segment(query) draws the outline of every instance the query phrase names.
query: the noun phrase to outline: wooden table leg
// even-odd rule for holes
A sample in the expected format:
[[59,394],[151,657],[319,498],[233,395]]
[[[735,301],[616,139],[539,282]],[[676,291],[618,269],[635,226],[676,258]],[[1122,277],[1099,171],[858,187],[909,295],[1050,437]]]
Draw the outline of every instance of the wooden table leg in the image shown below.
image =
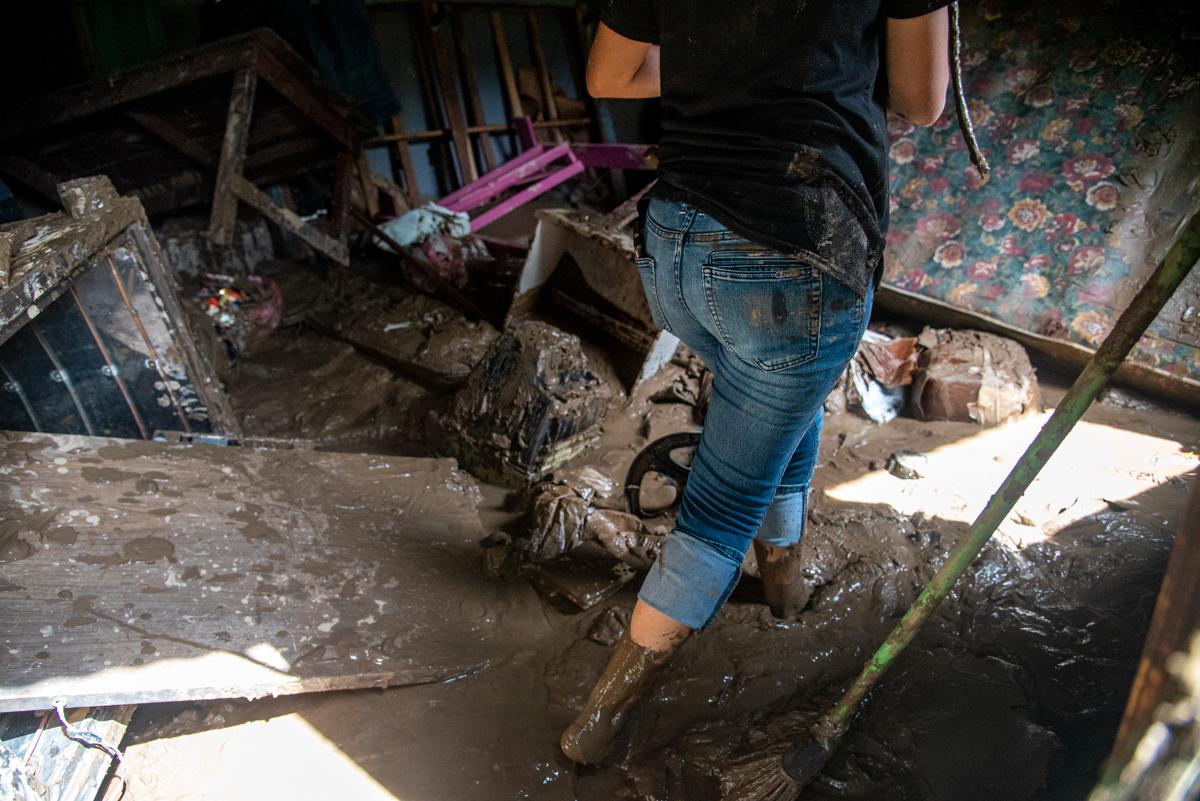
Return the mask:
[[245,159],[256,89],[257,77],[253,69],[247,68],[235,72],[214,192],[209,230],[209,237],[214,244],[227,245],[232,243],[235,232],[238,198],[231,188],[233,179],[241,176]]

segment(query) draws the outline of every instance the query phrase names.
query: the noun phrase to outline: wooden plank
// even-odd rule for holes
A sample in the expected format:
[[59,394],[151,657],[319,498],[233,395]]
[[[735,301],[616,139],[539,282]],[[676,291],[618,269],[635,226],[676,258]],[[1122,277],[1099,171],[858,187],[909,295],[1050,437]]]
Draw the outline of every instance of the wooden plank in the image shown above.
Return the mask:
[[9,176],[33,190],[39,195],[57,205],[58,201],[57,188],[58,178],[42,169],[32,162],[25,158],[14,154],[0,154],[0,173]]
[[336,96],[331,91],[318,94],[319,78],[310,66],[305,62],[278,37],[261,39],[255,53],[255,69],[264,80],[315,125],[322,129],[342,145],[352,149],[357,147],[359,137],[350,107],[339,107],[332,102]]
[[458,69],[445,25],[434,28],[429,24],[427,17],[423,16],[433,51],[442,98],[446,111],[463,185],[478,179],[479,174],[471,142],[458,79]]
[[[481,125],[486,122],[482,108],[479,90],[470,53],[470,46],[466,36],[465,25],[462,12],[452,11],[450,13],[455,44],[462,70],[462,76],[468,99],[469,122],[473,125]],[[479,136],[479,144],[487,172],[491,172],[496,166],[490,134],[484,133]]]
[[402,138],[405,130],[403,114],[399,111],[391,117],[391,126],[392,132],[397,138],[393,140],[401,165],[409,205],[414,207],[418,204],[421,194],[417,180],[415,167],[412,159],[411,148],[408,143],[407,139]]
[[[437,68],[431,40],[431,33],[423,8],[416,8],[410,16],[411,27],[416,57],[416,69],[427,121],[430,126],[445,129],[449,127],[446,119],[439,85],[433,73]],[[444,141],[437,141],[430,147],[430,157],[439,182],[435,195],[446,194],[461,185],[457,178],[454,161],[449,144]]]
[[1175,540],[1162,582],[1139,665],[1110,757],[1114,764],[1124,764],[1154,716],[1168,686],[1168,660],[1173,653],[1187,650],[1190,638],[1200,627],[1200,584],[1196,580],[1200,573],[1200,478],[1194,484],[1193,494],[1181,528]]
[[275,34],[260,29],[127,70],[112,76],[82,84],[43,96],[30,103],[8,111],[0,122],[0,140],[19,134],[28,134],[50,126],[73,120],[203,78],[227,73],[253,65],[257,43],[264,37],[273,37],[282,44]]
[[[1011,338],[1019,342],[1028,349],[1054,360],[1067,369],[1082,370],[1094,354],[1093,350],[1070,341],[1038,335],[983,315],[967,311],[939,300],[884,284],[876,291],[875,304],[881,309],[910,317],[928,325],[975,329]],[[1168,400],[1187,408],[1200,409],[1200,382],[1153,368],[1127,359],[1112,377],[1114,381]]]
[[524,114],[508,47],[502,12],[495,10],[490,12],[490,17],[497,57],[503,82],[505,95],[508,104],[510,124],[511,120]]
[[[379,189],[383,186],[390,187],[389,194],[391,193],[394,201],[398,191],[394,195],[392,190],[398,190],[396,186],[386,179],[373,174],[365,150],[360,149],[354,157],[354,174],[357,179],[366,212],[373,218],[377,217],[380,212],[378,197]],[[401,203],[396,206],[398,214],[402,206],[407,207],[407,203]]]
[[[55,713],[51,712],[16,713],[0,717],[0,742],[20,759],[28,775],[33,776],[45,791],[38,796],[45,801],[73,801],[96,798],[114,759],[102,749],[89,747],[67,737]],[[96,735],[105,743],[116,746],[120,743],[136,707],[132,705],[106,707],[67,709],[67,722],[77,730]]]
[[340,151],[335,161],[332,184],[328,222],[330,231],[337,240],[343,244],[347,242],[351,196],[355,167],[354,157],[347,151]]
[[220,245],[232,244],[236,225],[237,199],[232,190],[233,180],[241,177],[245,159],[254,102],[257,78],[253,70],[244,69],[235,74],[231,93],[214,193],[208,234],[213,243]]
[[134,109],[125,110],[125,116],[143,129],[199,165],[214,171],[219,168],[219,159],[170,121],[156,114]]
[[[557,121],[559,117],[557,106],[554,98],[551,80],[542,42],[541,34],[536,14],[531,10],[525,10],[527,28],[542,96],[545,116],[547,120]],[[555,142],[563,142],[565,138],[561,129],[556,127],[551,129]]]
[[105,706],[128,703],[279,694],[439,681],[470,674],[506,648],[504,627],[479,625],[503,595],[478,579],[478,541],[482,534],[472,481],[449,460],[295,450],[241,448],[0,432],[0,529],[9,557],[0,591],[1,644],[7,656],[0,663],[0,712],[46,709],[57,696],[74,705]]
[[346,244],[331,237],[289,209],[278,206],[270,197],[240,175],[232,175],[229,180],[229,188],[235,196],[261,213],[271,221],[293,234],[325,256],[344,266],[349,266],[349,253]]
[[[373,137],[364,143],[369,146],[393,142],[400,142],[442,138],[449,136],[449,132],[442,129],[429,130],[395,134],[385,134]],[[588,127],[593,122],[591,118],[562,118],[552,121],[534,120],[529,124],[535,129],[579,127]],[[483,133],[511,133],[517,130],[513,124],[499,124],[473,125],[468,127],[468,133],[474,134]]]

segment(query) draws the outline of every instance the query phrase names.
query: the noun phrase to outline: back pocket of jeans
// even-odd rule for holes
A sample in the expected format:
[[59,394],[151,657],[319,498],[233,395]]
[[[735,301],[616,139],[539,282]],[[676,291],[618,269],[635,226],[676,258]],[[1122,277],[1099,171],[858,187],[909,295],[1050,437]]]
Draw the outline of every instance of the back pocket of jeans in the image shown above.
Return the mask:
[[655,262],[654,257],[637,257],[636,263],[643,286],[644,292],[653,322],[663,331],[670,331],[670,327],[667,325],[656,287]]
[[704,292],[709,309],[724,345],[738,357],[767,371],[775,371],[802,364],[817,357],[821,319],[821,272],[808,261],[771,251],[738,251],[712,251],[703,268]]

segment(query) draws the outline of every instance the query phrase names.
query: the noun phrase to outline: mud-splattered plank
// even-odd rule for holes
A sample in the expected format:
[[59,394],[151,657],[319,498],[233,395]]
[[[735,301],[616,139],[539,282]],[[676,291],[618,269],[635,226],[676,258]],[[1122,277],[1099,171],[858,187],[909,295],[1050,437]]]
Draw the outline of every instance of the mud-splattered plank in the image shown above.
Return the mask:
[[438,681],[468,673],[489,661],[499,636],[483,625],[489,591],[479,573],[477,487],[448,460],[408,459],[389,456],[208,446],[0,432],[0,712],[48,708],[56,696],[75,706],[260,695]]

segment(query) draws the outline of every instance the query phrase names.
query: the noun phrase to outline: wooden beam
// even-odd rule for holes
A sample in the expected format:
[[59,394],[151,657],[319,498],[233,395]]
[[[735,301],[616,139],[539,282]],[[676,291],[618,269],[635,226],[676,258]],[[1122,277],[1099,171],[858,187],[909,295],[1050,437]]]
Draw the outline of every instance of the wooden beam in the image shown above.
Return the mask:
[[[462,12],[451,10],[450,14],[455,44],[462,70],[462,77],[467,96],[469,120],[474,125],[485,124],[479,90],[470,53],[470,47],[466,37],[465,25]],[[479,137],[479,147],[488,173],[496,167],[490,134],[482,133]]]
[[44,198],[49,200],[57,207],[59,200],[57,190],[58,178],[52,174],[44,170],[26,158],[13,154],[0,154],[0,173],[5,174],[31,189]]
[[490,12],[490,17],[497,57],[503,82],[505,96],[507,100],[510,120],[524,115],[510,55],[508,47],[502,12],[494,10]]
[[147,132],[151,134],[200,166],[215,171],[219,169],[219,159],[171,122],[156,114],[135,109],[125,110],[125,116]]
[[[376,181],[364,150],[360,149],[354,157],[354,172],[367,214],[374,218],[378,216],[380,212],[378,194],[381,184]],[[393,188],[397,189],[391,182],[380,178]],[[402,210],[397,206],[398,211]]]
[[257,77],[252,69],[246,68],[237,72],[234,77],[213,198],[208,235],[213,243],[220,245],[232,244],[236,224],[237,200],[232,191],[234,181],[241,178],[245,159],[256,89]]
[[371,142],[393,142],[400,162],[409,205],[416,206],[420,197],[420,191],[408,139],[405,133],[404,117],[402,113],[398,111],[391,118],[392,136],[386,139],[376,139]]
[[437,69],[437,77],[448,119],[463,185],[474,181],[479,175],[469,133],[458,78],[458,71],[448,33],[444,25],[434,28],[429,22],[427,16],[423,15],[432,46]]
[[320,78],[306,62],[276,36],[274,40],[264,39],[256,51],[254,65],[259,75],[273,88],[314,124],[319,127],[344,146],[350,148],[356,147],[359,138],[357,128],[353,121],[351,108],[339,111],[331,101],[337,95],[318,96],[313,87],[319,85]]
[[349,252],[345,243],[331,237],[290,210],[279,206],[253,184],[240,175],[231,175],[228,180],[229,188],[236,197],[261,213],[272,222],[296,236],[319,252],[343,266],[349,266]]
[[[544,113],[547,120],[557,121],[559,116],[557,106],[553,94],[553,88],[545,56],[540,30],[535,12],[527,9],[525,13],[529,38],[535,61],[535,66],[543,98]],[[565,138],[561,130],[555,126],[552,130],[555,142],[562,142]]]
[[0,123],[0,140],[19,134],[26,134],[101,111],[203,78],[229,73],[253,65],[256,43],[264,36],[279,38],[274,34],[260,29],[127,70],[122,71],[116,75],[72,87],[42,96],[33,102],[8,111]]
[[355,160],[348,151],[339,151],[334,166],[328,221],[329,229],[339,242],[347,243],[349,215],[355,167]]
[[1200,584],[1196,580],[1200,573],[1200,480],[1196,480],[1191,501],[1169,557],[1139,665],[1110,757],[1112,765],[1123,765],[1154,716],[1168,683],[1167,661],[1173,653],[1187,650],[1190,638],[1200,625]]
[[[444,138],[450,136],[450,132],[444,129],[434,129],[398,134],[388,134],[377,136],[367,140],[364,144],[368,146],[390,142],[415,141]],[[592,118],[570,118],[549,121],[545,120],[532,121],[532,127],[536,129],[578,127],[588,127],[592,122]],[[515,127],[510,124],[489,124],[469,126],[467,130],[471,134],[486,133],[508,133],[515,132]]]
[[[433,73],[436,69],[431,34],[423,8],[415,8],[410,15],[410,20],[416,58],[416,70],[428,124],[444,129],[449,128],[443,107],[443,102],[438,83]],[[431,160],[439,185],[435,190],[434,195],[446,194],[459,186],[450,144],[444,141],[438,141],[430,149]]]

